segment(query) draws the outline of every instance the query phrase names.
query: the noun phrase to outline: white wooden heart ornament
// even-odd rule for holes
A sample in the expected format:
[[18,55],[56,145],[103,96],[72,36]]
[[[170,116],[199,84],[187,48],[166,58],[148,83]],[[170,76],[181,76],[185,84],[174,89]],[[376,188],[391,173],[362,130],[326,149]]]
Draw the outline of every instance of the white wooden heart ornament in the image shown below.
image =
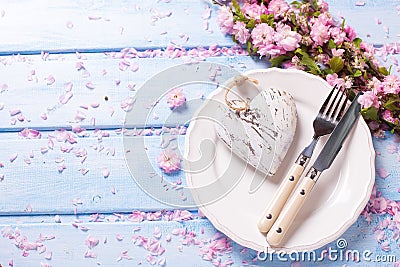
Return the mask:
[[227,93],[225,99],[229,108],[225,109],[225,113],[220,118],[219,124],[216,124],[216,132],[220,139],[231,149],[233,153],[258,170],[270,176],[274,175],[278,169],[288,150],[293,140],[295,133],[297,121],[297,114],[295,102],[292,96],[286,92],[275,88],[259,88],[256,80],[252,80],[244,76],[239,76],[234,79],[232,85],[236,86],[237,94],[241,96],[241,99],[248,99],[235,107],[235,103],[241,101],[231,101],[227,100]]

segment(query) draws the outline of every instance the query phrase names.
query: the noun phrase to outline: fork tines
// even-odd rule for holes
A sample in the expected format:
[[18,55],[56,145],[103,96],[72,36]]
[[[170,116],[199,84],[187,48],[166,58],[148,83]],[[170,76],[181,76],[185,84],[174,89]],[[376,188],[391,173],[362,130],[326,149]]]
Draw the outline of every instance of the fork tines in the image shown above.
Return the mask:
[[323,110],[323,112],[319,115],[322,117],[327,119],[330,118],[330,121],[333,122],[340,120],[343,115],[345,110],[346,110],[347,102],[348,98],[345,92],[342,91],[341,88],[336,85],[335,85],[331,91],[329,95],[325,101],[322,106],[321,111]]

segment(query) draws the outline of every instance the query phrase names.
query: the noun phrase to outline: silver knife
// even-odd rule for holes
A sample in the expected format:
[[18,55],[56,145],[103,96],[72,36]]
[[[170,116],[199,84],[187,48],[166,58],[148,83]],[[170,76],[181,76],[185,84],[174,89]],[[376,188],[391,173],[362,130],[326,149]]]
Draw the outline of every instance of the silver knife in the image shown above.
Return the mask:
[[319,154],[313,165],[309,170],[284,207],[282,211],[270,230],[267,235],[267,241],[270,246],[278,246],[287,232],[298,212],[303,205],[321,174],[325,170],[329,168],[340,150],[346,138],[353,126],[356,122],[360,112],[361,107],[357,100],[360,94],[358,94],[354,99],[352,103],[336,127],[328,140]]

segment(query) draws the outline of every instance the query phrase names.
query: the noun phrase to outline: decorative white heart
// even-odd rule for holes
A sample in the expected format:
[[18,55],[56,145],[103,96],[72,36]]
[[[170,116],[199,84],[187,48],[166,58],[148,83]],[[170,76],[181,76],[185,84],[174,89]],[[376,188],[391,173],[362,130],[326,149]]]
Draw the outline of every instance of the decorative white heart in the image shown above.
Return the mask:
[[[297,112],[295,102],[292,96],[284,91],[272,88],[258,88],[254,81],[247,79],[235,79],[236,91],[242,99],[249,98],[249,94],[253,96],[246,110],[235,111],[230,108],[225,110],[225,114],[220,117],[220,123],[216,125],[216,132],[219,137],[233,152],[248,164],[260,171],[268,175],[274,175],[278,169],[288,150],[293,140],[295,133],[297,121]],[[254,90],[255,86],[258,94],[254,96]]]

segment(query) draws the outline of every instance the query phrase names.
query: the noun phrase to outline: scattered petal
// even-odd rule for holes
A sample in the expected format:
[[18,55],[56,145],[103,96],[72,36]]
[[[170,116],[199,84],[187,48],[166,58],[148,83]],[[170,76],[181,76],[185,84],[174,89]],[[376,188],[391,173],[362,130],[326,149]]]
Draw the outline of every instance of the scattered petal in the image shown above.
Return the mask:
[[390,174],[391,173],[388,173],[386,169],[382,168],[378,168],[377,172],[378,172],[379,177],[383,178],[383,179],[388,177]]
[[18,156],[18,153],[14,153],[10,155],[9,159],[11,163],[15,161]]

